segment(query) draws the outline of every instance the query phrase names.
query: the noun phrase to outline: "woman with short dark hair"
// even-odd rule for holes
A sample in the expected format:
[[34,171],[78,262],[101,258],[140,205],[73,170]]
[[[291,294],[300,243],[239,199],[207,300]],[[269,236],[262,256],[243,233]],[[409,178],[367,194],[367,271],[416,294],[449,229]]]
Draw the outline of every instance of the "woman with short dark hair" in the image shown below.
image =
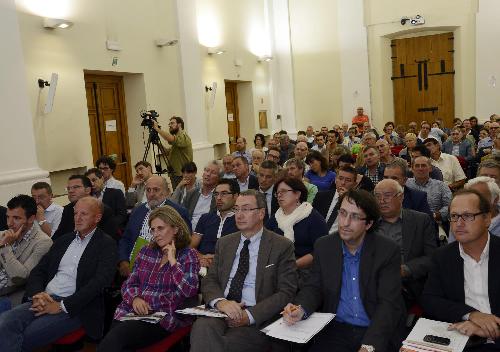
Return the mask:
[[255,150],[261,150],[265,153],[266,153],[268,149],[265,145],[266,143],[264,134],[258,133],[254,135],[254,147],[253,147],[249,150],[250,154]]
[[[200,266],[196,250],[189,247],[191,237],[190,232],[185,222],[175,209],[169,206],[163,206],[152,211],[149,217],[149,224],[153,237],[152,242],[140,250],[135,261],[134,268],[130,276],[124,283],[121,290],[123,299],[116,311],[111,329],[98,347],[98,351],[114,351],[133,350],[145,347],[155,343],[163,339],[176,329],[186,324],[175,315],[175,311],[183,303],[185,299],[197,295],[199,282],[198,275]],[[144,316],[157,312],[166,313],[159,323],[154,324],[140,320],[119,321],[126,315]]]
[[331,189],[333,183],[334,183],[336,174],[328,169],[328,162],[324,156],[318,151],[312,150],[306,158],[306,164],[310,165],[310,170],[306,172],[305,176],[309,182],[317,186],[319,191],[323,191]]

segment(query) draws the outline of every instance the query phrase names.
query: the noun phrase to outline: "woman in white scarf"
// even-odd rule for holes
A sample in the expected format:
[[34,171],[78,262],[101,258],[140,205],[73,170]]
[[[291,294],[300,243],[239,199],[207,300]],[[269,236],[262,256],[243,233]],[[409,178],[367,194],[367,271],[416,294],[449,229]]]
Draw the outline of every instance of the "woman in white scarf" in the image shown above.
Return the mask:
[[268,222],[267,227],[270,230],[283,235],[294,242],[297,267],[301,269],[307,268],[311,266],[313,259],[313,249],[316,239],[329,233],[324,219],[319,212],[314,209],[311,204],[306,201],[308,192],[302,181],[295,178],[286,177],[276,183],[275,188],[278,201],[280,207]]

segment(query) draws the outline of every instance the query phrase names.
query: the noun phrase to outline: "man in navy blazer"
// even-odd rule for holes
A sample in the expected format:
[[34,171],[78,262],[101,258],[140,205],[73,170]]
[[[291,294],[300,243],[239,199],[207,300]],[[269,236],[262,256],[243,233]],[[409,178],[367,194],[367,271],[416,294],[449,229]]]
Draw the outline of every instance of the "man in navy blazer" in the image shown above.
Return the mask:
[[[433,255],[430,272],[421,297],[421,304],[426,315],[434,319],[452,323],[451,328],[469,336],[481,337],[478,342],[478,346],[468,348],[464,351],[500,351],[500,281],[498,277],[500,265],[500,239],[487,231],[491,222],[490,205],[486,198],[475,190],[463,190],[456,193],[450,205],[451,229],[455,235],[456,241],[444,247],[439,248]],[[487,339],[495,343],[479,344]]]
[[428,203],[426,193],[421,191],[408,188],[406,185],[408,170],[407,163],[403,160],[394,160],[394,161],[386,165],[384,172],[384,179],[392,179],[398,182],[404,190],[403,208],[415,210],[424,213],[428,214],[433,220],[433,215]]
[[2,334],[0,341],[0,352],[19,351],[30,351],[47,345],[67,334],[83,326],[87,335],[94,339],[102,337],[104,325],[104,308],[102,292],[105,287],[111,284],[115,273],[117,261],[117,250],[115,241],[97,227],[102,214],[102,203],[95,198],[84,197],[75,204],[75,231],[66,234],[56,241],[48,252],[31,272],[27,280],[25,296],[29,301],[0,315],[0,330]]
[[[473,152],[473,148],[470,142],[466,139],[462,139],[462,133],[459,127],[452,128],[451,138],[444,142],[441,148],[442,152],[448,154],[457,156],[465,158],[469,163],[474,157]],[[454,147],[458,147],[458,153],[454,152]]]

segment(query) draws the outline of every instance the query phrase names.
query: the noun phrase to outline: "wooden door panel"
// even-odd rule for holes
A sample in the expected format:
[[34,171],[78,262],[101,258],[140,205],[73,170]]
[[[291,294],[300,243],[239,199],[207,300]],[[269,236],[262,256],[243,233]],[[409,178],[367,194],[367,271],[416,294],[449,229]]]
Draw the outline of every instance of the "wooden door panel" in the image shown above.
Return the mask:
[[228,126],[229,148],[231,153],[236,150],[236,139],[240,136],[239,115],[238,103],[237,86],[236,82],[225,81],[225,87],[226,107],[227,113],[226,117]]
[[443,119],[446,124],[450,124],[454,116],[453,63],[453,34],[448,32],[443,34],[394,40],[391,42],[393,70],[392,74],[395,117],[396,124],[407,124],[411,121],[420,122],[424,120],[432,121],[439,117]]

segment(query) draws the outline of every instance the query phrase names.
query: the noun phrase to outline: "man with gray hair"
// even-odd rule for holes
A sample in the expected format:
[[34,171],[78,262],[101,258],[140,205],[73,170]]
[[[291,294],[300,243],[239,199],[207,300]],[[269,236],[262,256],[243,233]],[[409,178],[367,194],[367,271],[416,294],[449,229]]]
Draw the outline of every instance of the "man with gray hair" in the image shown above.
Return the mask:
[[481,162],[478,168],[477,176],[485,176],[493,178],[499,186],[500,188],[500,162],[497,161],[492,159],[488,159],[482,162]]
[[422,291],[429,270],[431,265],[431,258],[430,256],[437,246],[437,238],[435,228],[431,219],[427,215],[417,211],[403,208],[403,188],[396,180],[388,179],[384,179],[375,186],[374,195],[380,208],[381,216],[379,223],[379,234],[395,241],[401,249],[401,256],[402,260],[401,271],[401,275],[403,282],[403,296],[408,307],[415,303]]
[[500,188],[497,184],[494,179],[489,177],[484,176],[480,176],[473,179],[469,180],[465,186],[465,189],[472,189],[476,190],[484,196],[489,202],[491,206],[491,223],[489,229],[490,234],[500,237],[500,214],[499,210],[498,205],[500,198]]

